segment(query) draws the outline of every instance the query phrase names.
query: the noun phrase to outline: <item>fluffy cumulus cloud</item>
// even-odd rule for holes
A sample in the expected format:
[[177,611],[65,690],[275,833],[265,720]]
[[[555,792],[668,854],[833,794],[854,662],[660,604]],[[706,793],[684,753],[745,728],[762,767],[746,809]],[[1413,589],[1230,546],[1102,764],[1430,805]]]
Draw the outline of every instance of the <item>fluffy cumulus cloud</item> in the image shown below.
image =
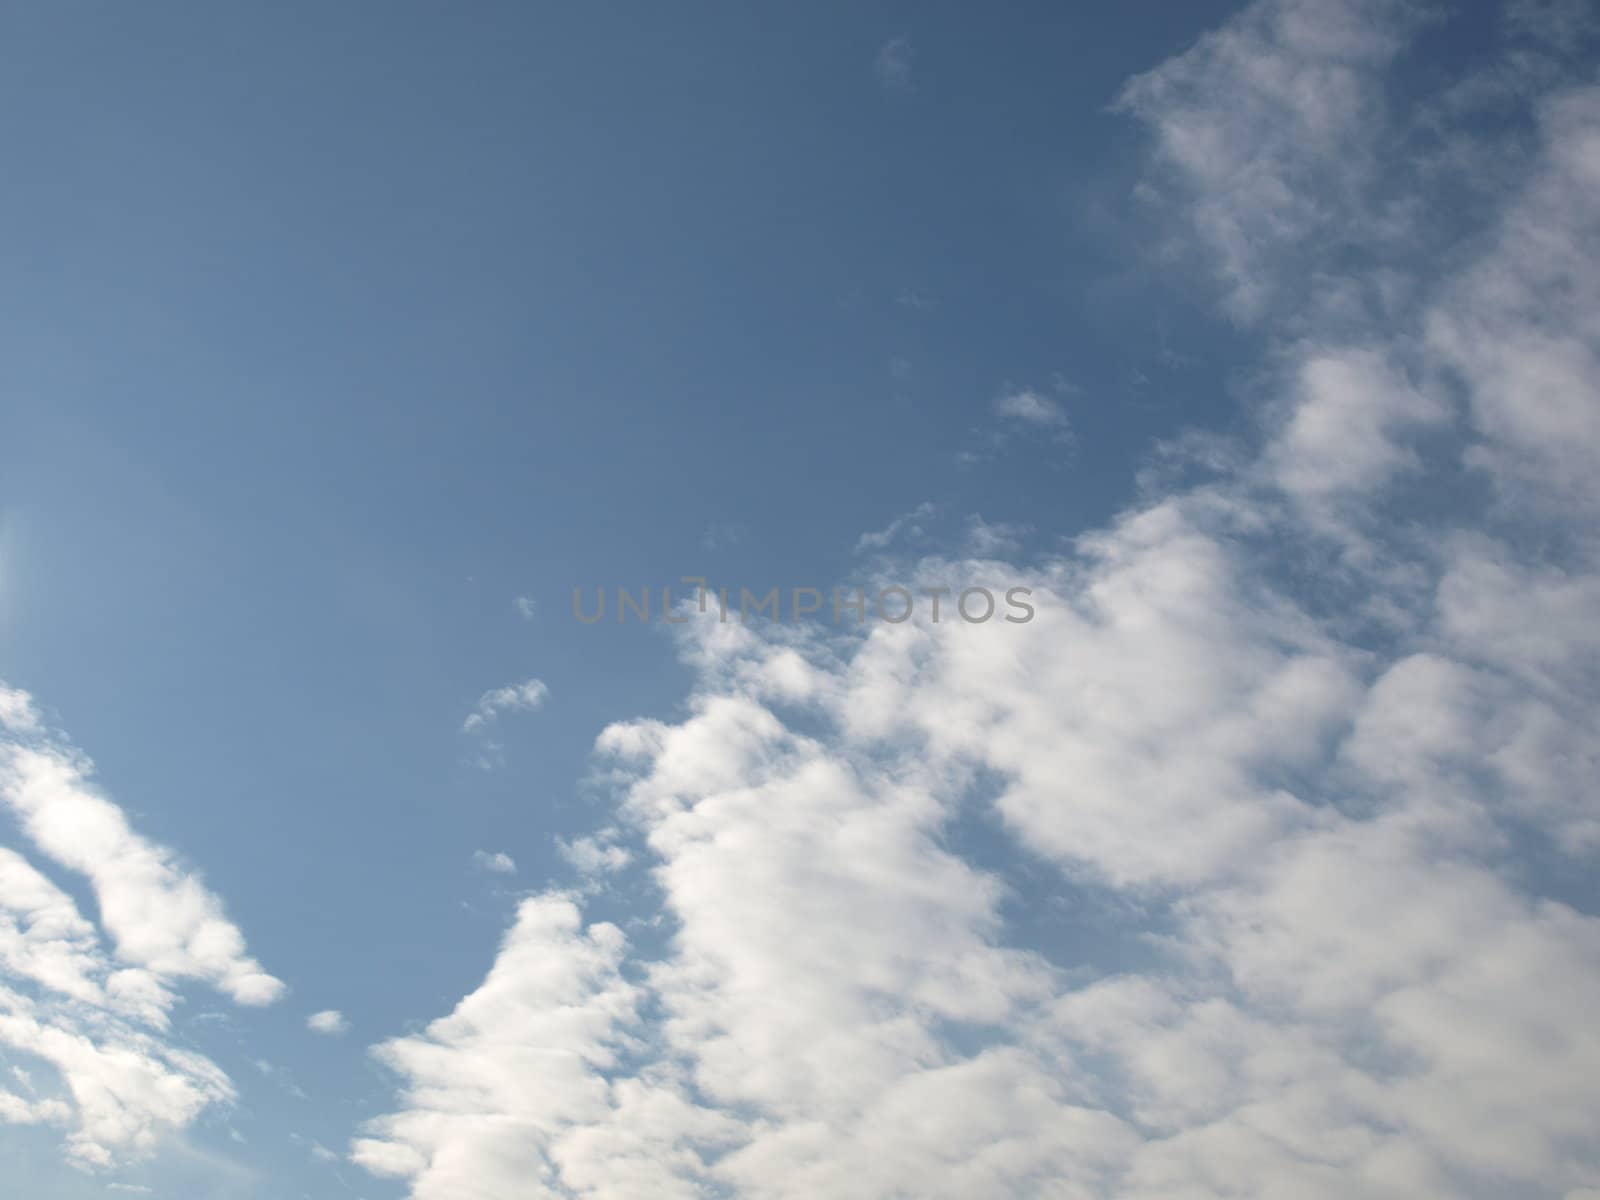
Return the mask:
[[217,1065],[169,1040],[170,1013],[184,984],[204,981],[242,1005],[266,1005],[282,994],[283,986],[246,953],[243,936],[227,918],[217,897],[167,849],[134,832],[121,810],[94,786],[92,764],[61,737],[46,729],[29,694],[0,685],[0,797],[42,857],[83,877],[96,898],[99,927],[83,916],[72,896],[17,850],[0,845],[0,1048],[51,1069],[48,1073],[19,1068],[14,1074],[21,1090],[0,1091],[0,1121],[61,1126],[70,1160],[92,1170],[136,1158],[194,1120],[207,1106],[232,1100],[234,1087]]
[[339,1010],[323,1010],[312,1014],[306,1020],[307,1027],[311,1032],[326,1036],[337,1036],[349,1031],[349,1021]]
[[[1600,918],[1581,880],[1600,848],[1600,550],[1592,520],[1600,495],[1600,89],[1539,74],[1529,171],[1438,275],[1352,260],[1332,232],[1405,207],[1406,195],[1374,199],[1400,118],[1379,107],[1384,68],[1417,22],[1394,3],[1262,3],[1126,89],[1123,104],[1152,128],[1161,172],[1182,176],[1188,227],[1214,255],[1228,302],[1271,340],[1254,434],[1231,444],[1194,436],[1164,446],[1134,505],[1063,554],[1035,561],[925,556],[917,568],[931,587],[991,583],[999,571],[1034,589],[1032,622],[876,624],[854,634],[691,621],[681,635],[697,683],[684,718],[611,725],[597,749],[619,791],[610,825],[568,849],[589,890],[525,898],[484,983],[449,1014],[376,1050],[400,1084],[393,1111],[369,1122],[352,1156],[422,1200],[462,1197],[843,1197],[1275,1198],[1583,1198],[1600,1194]],[[599,917],[595,876],[643,863],[659,906],[624,929]],[[76,985],[67,949],[33,967]],[[1328,262],[1304,274],[1326,232]]]

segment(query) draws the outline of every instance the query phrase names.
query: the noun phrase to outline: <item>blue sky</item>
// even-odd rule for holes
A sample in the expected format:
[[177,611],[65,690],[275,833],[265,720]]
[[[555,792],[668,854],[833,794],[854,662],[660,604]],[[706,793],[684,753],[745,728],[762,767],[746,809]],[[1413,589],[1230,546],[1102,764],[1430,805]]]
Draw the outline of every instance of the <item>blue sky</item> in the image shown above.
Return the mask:
[[[1593,12],[1559,0],[1439,9],[1385,0],[1259,0],[1255,5],[682,7],[18,6],[0,18],[0,248],[0,722],[0,1152],[21,1194],[267,1197],[1307,1196],[1600,1197],[1591,1002],[1600,1001],[1595,605],[1600,105]],[[1035,621],[722,624],[574,620],[572,589],[660,588],[690,574],[737,588],[1029,587]]]

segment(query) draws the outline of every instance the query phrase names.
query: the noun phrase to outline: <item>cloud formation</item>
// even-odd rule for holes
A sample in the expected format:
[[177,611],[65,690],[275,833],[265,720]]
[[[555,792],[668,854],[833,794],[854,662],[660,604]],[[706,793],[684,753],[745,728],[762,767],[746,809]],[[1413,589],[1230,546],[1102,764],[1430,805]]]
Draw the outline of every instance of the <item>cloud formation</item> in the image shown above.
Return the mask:
[[[682,719],[620,721],[596,747],[618,790],[615,820],[592,848],[627,848],[648,867],[660,903],[631,937],[562,890],[525,899],[484,984],[424,1031],[377,1048],[400,1084],[393,1111],[372,1121],[351,1154],[419,1199],[560,1197],[1095,1197],[1540,1198],[1580,1200],[1599,1191],[1600,917],[1554,879],[1591,869],[1600,836],[1600,645],[1591,620],[1600,596],[1600,423],[1600,87],[1562,82],[1532,103],[1539,142],[1524,180],[1437,274],[1346,258],[1340,232],[1409,199],[1379,191],[1398,119],[1377,106],[1385,67],[1416,25],[1411,10],[1374,0],[1262,2],[1124,91],[1124,106],[1157,130],[1158,169],[1181,176],[1193,233],[1215,258],[1228,305],[1269,337],[1253,431],[1233,441],[1197,434],[1163,446],[1135,504],[1061,554],[1005,566],[1034,591],[1037,619],[1023,625],[879,624],[857,633],[691,621],[680,633],[697,681]],[[928,583],[982,582],[994,561],[922,558]]]
[[285,988],[246,953],[243,935],[225,916],[221,902],[171,851],[136,834],[119,808],[94,787],[92,763],[61,736],[46,729],[28,693],[0,685],[0,797],[41,854],[86,879],[97,900],[99,928],[82,915],[72,897],[14,849],[0,846],[0,1045],[53,1068],[48,1083],[22,1071],[23,1092],[0,1092],[0,1121],[62,1126],[70,1161],[87,1169],[103,1168],[141,1157],[193,1121],[206,1107],[231,1101],[235,1091],[220,1067],[169,1040],[170,1015],[185,982],[204,981],[242,1005],[271,1004]]
[[936,514],[936,506],[931,502],[923,502],[913,509],[894,518],[882,529],[864,533],[859,537],[855,548],[858,553],[881,551],[900,541],[918,541],[926,536],[926,523]]
[[504,712],[534,711],[542,705],[548,694],[548,687],[540,679],[530,679],[522,683],[492,689],[481,696],[474,710],[463,722],[462,731],[468,733],[482,732]]
[[311,1032],[326,1036],[338,1036],[348,1031],[350,1027],[348,1019],[339,1010],[324,1010],[311,1014],[306,1021],[306,1026]]
[[1216,265],[1230,311],[1241,320],[1257,320],[1312,260],[1324,259],[1344,241],[1382,237],[1395,210],[1373,198],[1395,160],[1383,154],[1391,120],[1382,102],[1384,72],[1428,13],[1424,7],[1401,0],[1276,0],[1254,4],[1188,51],[1127,82],[1118,99],[1120,109],[1143,120],[1156,136],[1157,186],[1175,192],[1185,224]]
[[1032,389],[1019,389],[1002,393],[994,402],[995,411],[1002,418],[1038,428],[1061,430],[1068,426],[1066,414],[1060,403],[1043,395]]
[[494,873],[503,874],[515,874],[517,865],[510,855],[503,852],[490,852],[478,850],[473,853],[473,862],[478,868]]

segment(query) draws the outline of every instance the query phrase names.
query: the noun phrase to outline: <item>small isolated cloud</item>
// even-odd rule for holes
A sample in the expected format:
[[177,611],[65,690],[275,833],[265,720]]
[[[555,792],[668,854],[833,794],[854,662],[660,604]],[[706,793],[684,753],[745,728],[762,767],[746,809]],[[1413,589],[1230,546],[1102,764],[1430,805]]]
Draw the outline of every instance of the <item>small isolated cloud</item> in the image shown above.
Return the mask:
[[307,1018],[307,1028],[314,1033],[330,1036],[341,1035],[349,1030],[349,1021],[339,1010],[325,1010],[313,1014]]
[[900,290],[896,297],[895,302],[898,306],[916,311],[926,312],[932,310],[936,304],[934,297],[929,293],[920,289],[907,287]]
[[488,852],[480,849],[474,852],[473,857],[474,864],[484,870],[499,874],[512,874],[516,872],[516,864],[511,856],[502,852]]
[[915,84],[913,70],[915,53],[908,39],[902,36],[891,39],[880,48],[874,62],[874,74],[881,88],[889,92],[904,94],[914,90]]
[[1060,403],[1032,389],[1025,388],[1004,393],[994,400],[994,411],[1004,419],[1043,429],[1066,430],[1070,426],[1065,412]]
[[[1019,435],[1026,435],[1036,440],[1042,435],[1046,442],[1068,447],[1076,440],[1066,410],[1060,401],[1031,386],[1004,390],[991,401],[991,410],[999,420],[988,426],[971,430],[969,446],[957,455],[957,462],[966,467],[991,461],[1004,452]],[[1058,374],[1053,379],[1053,390],[1059,394],[1073,395],[1077,389]]]
[[514,601],[514,606],[522,619],[530,621],[535,619],[537,608],[535,600],[531,597],[526,595],[518,595]]
[[475,709],[463,722],[462,731],[468,733],[481,732],[503,712],[532,711],[541,706],[548,694],[548,688],[541,680],[534,678],[519,684],[505,686],[483,693]]

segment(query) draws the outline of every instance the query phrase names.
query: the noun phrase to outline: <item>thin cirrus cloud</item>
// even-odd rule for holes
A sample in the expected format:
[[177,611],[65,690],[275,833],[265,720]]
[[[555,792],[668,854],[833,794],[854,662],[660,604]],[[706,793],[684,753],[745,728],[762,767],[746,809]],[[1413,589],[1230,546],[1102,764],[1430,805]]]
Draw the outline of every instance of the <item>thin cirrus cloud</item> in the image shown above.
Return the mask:
[[[1600,360],[1592,314],[1600,304],[1600,89],[1573,76],[1533,104],[1539,152],[1487,224],[1402,289],[1343,255],[1306,271],[1315,230],[1361,229],[1383,182],[1393,211],[1440,181],[1405,169],[1404,116],[1376,108],[1386,65],[1416,29],[1410,9],[1370,0],[1261,2],[1124,90],[1124,108],[1152,130],[1158,178],[1181,199],[1176,231],[1206,248],[1229,310],[1268,338],[1257,427],[1224,449],[1183,438],[1163,448],[1166,481],[1063,553],[1005,565],[1034,591],[1037,620],[1014,626],[913,622],[836,636],[690,623],[679,632],[698,681],[682,719],[619,721],[596,745],[620,790],[592,849],[625,848],[651,866],[666,942],[639,941],[565,890],[525,898],[483,983],[426,1028],[377,1047],[397,1083],[394,1105],[356,1137],[351,1158],[423,1200],[544,1194],[595,1198],[1052,1195],[1148,1200],[1211,1195],[1400,1198],[1519,1195],[1584,1200],[1600,1191],[1600,1032],[1600,918],[1543,888],[1516,851],[1530,842],[1577,870],[1600,848],[1593,787],[1600,756],[1600,555],[1591,520],[1600,503]],[[1061,896],[1103,936],[1057,958],[1012,929],[1013,899]],[[1469,472],[1483,485],[1448,513],[1404,507],[1404,496]],[[923,558],[926,583],[984,583],[996,561]],[[1015,856],[966,857],[959,831],[981,819]],[[1500,124],[1453,131],[1494,144]]]
[[92,763],[62,736],[47,729],[28,693],[0,684],[0,796],[42,858],[85,877],[97,900],[99,926],[82,916],[73,898],[16,849],[0,846],[0,1047],[53,1068],[53,1081],[39,1084],[25,1067],[13,1073],[20,1091],[0,1090],[0,1121],[60,1128],[69,1162],[92,1171],[139,1160],[212,1108],[234,1100],[235,1087],[219,1066],[170,1037],[171,1013],[189,982],[205,982],[243,1006],[271,1004],[285,988],[246,953],[243,935],[225,916],[221,902],[171,851],[136,834],[120,809],[94,786]]

